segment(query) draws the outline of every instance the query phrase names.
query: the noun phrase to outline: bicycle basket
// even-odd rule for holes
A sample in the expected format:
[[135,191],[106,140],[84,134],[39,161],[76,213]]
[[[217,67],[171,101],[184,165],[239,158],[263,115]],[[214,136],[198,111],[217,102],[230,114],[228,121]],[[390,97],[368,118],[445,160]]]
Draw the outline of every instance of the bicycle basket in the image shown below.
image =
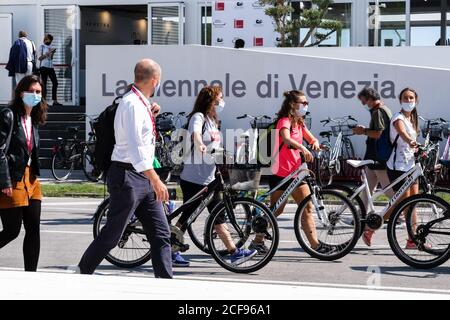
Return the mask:
[[423,138],[427,138],[426,137],[429,132],[430,136],[430,139],[440,139],[444,130],[443,131],[443,127],[440,125],[436,125],[434,126],[430,126],[429,128],[425,126],[422,126],[421,129]]
[[156,126],[156,129],[161,132],[174,130],[173,129],[175,128],[174,123],[173,117],[172,115],[168,115],[162,116],[161,115],[157,117],[155,122]]
[[334,137],[337,137],[342,131],[342,135],[345,136],[352,136],[353,134],[352,128],[348,125],[337,125],[335,126],[330,126]]
[[228,169],[229,178],[231,187],[234,190],[245,190],[243,191],[257,190],[259,186],[261,177],[261,171],[255,166],[251,167],[244,168],[236,167],[232,167]]
[[263,118],[261,119],[256,119],[254,125],[252,122],[252,128],[255,129],[265,129],[270,126],[273,122],[273,120],[271,119]]

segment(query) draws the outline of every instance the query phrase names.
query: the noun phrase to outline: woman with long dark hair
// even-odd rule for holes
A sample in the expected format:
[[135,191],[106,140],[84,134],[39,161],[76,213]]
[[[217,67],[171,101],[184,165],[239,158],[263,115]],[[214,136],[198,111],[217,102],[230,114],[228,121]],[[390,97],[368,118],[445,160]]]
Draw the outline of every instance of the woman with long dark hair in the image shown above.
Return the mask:
[[[217,86],[205,86],[200,92],[197,98],[192,111],[188,117],[188,131],[193,143],[193,149],[186,152],[185,160],[183,170],[180,177],[180,185],[183,195],[183,202],[187,201],[215,179],[216,165],[212,156],[207,154],[207,150],[211,150],[221,146],[221,135],[218,127],[219,123],[218,114],[224,110],[225,104],[221,88]],[[250,250],[236,247],[224,222],[220,221],[215,226],[215,230],[229,252],[231,262],[235,264],[240,264],[250,259],[256,254],[256,250]],[[179,253],[173,254],[173,266],[189,266],[189,262],[183,259]],[[179,218],[177,225],[179,228],[188,219],[192,212],[185,211]],[[211,213],[215,206],[221,201],[217,193],[207,210]],[[194,202],[191,208],[195,209],[198,205],[198,202]]]
[[[276,128],[277,135],[273,151],[274,158],[271,168],[272,174],[269,179],[269,188],[273,189],[302,164],[300,153],[303,153],[306,162],[313,162],[313,156],[309,150],[302,144],[304,139],[311,145],[313,150],[318,151],[320,148],[318,141],[306,127],[304,119],[308,110],[309,103],[304,92],[298,90],[284,91],[284,100],[278,114]],[[305,230],[309,241],[313,249],[319,252],[323,252],[330,249],[318,241],[311,205],[308,205],[307,214],[302,221],[302,226]],[[298,205],[311,193],[306,183],[303,183],[292,192],[293,198]],[[258,234],[249,246],[249,249],[256,249],[261,255],[268,251],[264,243],[264,235]],[[270,200],[271,205],[275,204],[287,188],[292,182],[292,178],[272,194]],[[275,214],[277,217],[282,214],[286,203],[280,206]]]
[[3,229],[0,233],[0,248],[4,247],[18,236],[23,222],[25,230],[25,236],[23,246],[24,261],[25,271],[36,271],[40,252],[40,226],[41,204],[42,197],[40,184],[37,178],[40,174],[39,165],[39,149],[40,141],[38,131],[38,125],[45,123],[47,112],[47,104],[42,98],[42,84],[38,76],[31,75],[23,78],[16,87],[14,98],[10,106],[0,110],[0,213]]

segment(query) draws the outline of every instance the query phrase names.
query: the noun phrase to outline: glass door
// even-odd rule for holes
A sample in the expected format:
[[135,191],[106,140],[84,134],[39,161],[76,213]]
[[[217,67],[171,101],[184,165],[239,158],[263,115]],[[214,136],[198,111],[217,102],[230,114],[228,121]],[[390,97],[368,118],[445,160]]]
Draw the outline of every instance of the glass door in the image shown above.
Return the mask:
[[[74,5],[68,6],[42,6],[42,33],[37,48],[42,43],[44,35],[50,33],[54,38],[52,45],[57,48],[53,59],[53,63],[58,82],[57,96],[59,102],[68,105],[77,105],[79,102],[79,85],[78,81],[79,65],[79,33],[80,25],[79,20],[80,18],[79,7]],[[51,98],[52,83],[48,79],[47,86],[47,101]]]
[[368,45],[371,46],[394,47],[409,45],[409,24],[410,2],[405,0],[378,0],[374,1],[369,1],[368,10]]

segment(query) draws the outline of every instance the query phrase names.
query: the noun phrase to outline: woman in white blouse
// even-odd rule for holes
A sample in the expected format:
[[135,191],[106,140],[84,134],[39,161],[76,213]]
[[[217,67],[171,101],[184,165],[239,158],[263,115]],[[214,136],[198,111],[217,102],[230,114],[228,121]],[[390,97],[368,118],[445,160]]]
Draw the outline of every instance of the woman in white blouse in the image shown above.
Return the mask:
[[[417,92],[411,88],[404,88],[399,95],[399,100],[401,104],[401,110],[391,118],[390,127],[390,139],[394,146],[393,151],[387,163],[387,173],[391,183],[415,166],[415,159],[414,154],[418,145],[416,140],[419,134],[418,111],[417,113],[418,96]],[[406,190],[402,197],[397,201],[399,202],[406,198],[419,193],[419,186],[417,180],[410,188]],[[374,230],[366,230],[363,235],[363,239],[366,244],[370,245]],[[405,249],[416,249],[414,242],[408,239]],[[404,182],[404,180],[393,187],[395,193],[400,189]],[[385,219],[389,219],[391,211],[386,214]]]

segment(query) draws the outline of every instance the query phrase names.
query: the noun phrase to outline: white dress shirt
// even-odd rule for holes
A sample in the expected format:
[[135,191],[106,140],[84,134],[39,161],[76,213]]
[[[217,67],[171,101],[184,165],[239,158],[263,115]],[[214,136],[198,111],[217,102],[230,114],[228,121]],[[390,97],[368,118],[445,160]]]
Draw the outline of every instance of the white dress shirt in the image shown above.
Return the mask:
[[153,164],[155,149],[155,136],[153,132],[153,122],[151,118],[150,104],[143,94],[135,87],[137,93],[131,91],[125,94],[117,109],[114,121],[115,138],[116,142],[112,155],[111,161],[118,161],[127,163],[131,163],[137,172],[142,172],[153,168]]
[[34,43],[32,41],[25,37],[21,37],[20,39],[24,41],[26,45],[27,49],[27,62],[32,62],[34,59],[33,55],[33,51],[35,51]]

